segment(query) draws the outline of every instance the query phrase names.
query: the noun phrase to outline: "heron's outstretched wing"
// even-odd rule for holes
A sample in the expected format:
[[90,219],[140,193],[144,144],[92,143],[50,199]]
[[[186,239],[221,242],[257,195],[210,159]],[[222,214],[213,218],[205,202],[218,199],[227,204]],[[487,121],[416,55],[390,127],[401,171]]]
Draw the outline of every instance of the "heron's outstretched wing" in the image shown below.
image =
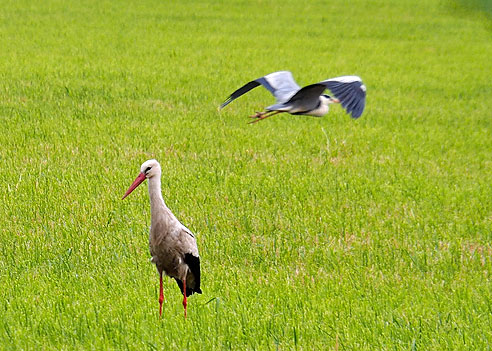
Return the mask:
[[294,94],[287,102],[289,103],[296,103],[297,107],[303,109],[307,111],[315,109],[319,104],[320,100],[319,99],[320,95],[326,90],[326,86],[322,84],[313,84],[306,86],[301,89]]
[[330,90],[333,95],[338,99],[339,99],[342,105],[352,118],[357,118],[361,116],[365,108],[366,88],[359,76],[342,76],[341,77],[333,78],[317,83],[323,85]]
[[220,106],[220,110],[239,97],[256,87],[262,85],[274,95],[278,103],[282,103],[288,101],[300,88],[294,80],[291,72],[285,71],[278,71],[252,81],[246,84],[232,93]]
[[260,85],[260,83],[255,80],[246,84],[232,93],[220,106],[219,109],[222,109],[234,100],[251,90],[256,87]]

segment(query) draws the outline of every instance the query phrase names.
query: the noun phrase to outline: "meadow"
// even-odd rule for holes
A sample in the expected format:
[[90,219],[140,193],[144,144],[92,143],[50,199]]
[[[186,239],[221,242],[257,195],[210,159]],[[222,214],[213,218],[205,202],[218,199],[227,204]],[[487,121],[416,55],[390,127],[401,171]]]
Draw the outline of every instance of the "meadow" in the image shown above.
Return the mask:
[[[0,350],[489,350],[492,343],[492,20],[487,1],[430,0],[268,1],[122,1],[0,0],[0,321]],[[159,160],[163,169],[163,197],[179,219],[196,234],[201,257],[203,294],[190,296],[186,321],[183,317],[180,292],[172,279],[165,279],[163,319],[158,318],[158,275],[148,253],[149,202],[145,184],[122,202],[121,197],[136,176],[142,163],[151,157]],[[276,70],[291,70],[300,86],[344,74],[360,75],[367,87],[367,107],[361,119],[353,120],[337,105],[323,118],[279,115],[250,126],[247,116],[274,101],[266,90],[258,88],[218,112],[216,107],[240,85]]]

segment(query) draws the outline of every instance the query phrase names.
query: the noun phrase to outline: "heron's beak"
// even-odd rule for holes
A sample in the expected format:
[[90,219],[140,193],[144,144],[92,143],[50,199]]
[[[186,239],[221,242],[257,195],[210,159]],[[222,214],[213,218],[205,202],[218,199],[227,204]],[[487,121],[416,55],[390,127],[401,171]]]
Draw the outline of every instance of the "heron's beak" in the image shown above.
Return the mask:
[[331,98],[331,102],[334,103],[340,103],[340,100],[335,98]]
[[144,173],[140,173],[128,189],[124,195],[122,199],[123,199],[126,197],[136,188],[146,179],[146,175]]

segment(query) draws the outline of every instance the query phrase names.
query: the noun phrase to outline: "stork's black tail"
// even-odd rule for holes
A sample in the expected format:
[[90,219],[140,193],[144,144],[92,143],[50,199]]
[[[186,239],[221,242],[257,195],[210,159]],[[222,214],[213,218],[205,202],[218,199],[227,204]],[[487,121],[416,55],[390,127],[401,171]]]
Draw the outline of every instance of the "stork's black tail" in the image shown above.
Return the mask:
[[[187,297],[193,294],[193,293],[197,293],[201,294],[202,292],[200,285],[200,262],[199,258],[191,254],[187,253],[184,259],[185,263],[188,265],[190,272],[193,275],[194,279],[193,285],[192,283],[187,281],[186,292]],[[182,294],[184,293],[183,288],[183,282],[179,279],[175,278],[176,281],[180,289]]]

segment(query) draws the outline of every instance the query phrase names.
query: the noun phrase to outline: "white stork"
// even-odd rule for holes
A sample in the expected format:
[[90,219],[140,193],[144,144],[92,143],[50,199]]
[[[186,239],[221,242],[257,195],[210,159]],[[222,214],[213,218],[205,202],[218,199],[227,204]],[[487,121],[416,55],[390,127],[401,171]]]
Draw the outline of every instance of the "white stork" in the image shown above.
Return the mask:
[[149,241],[150,252],[152,257],[151,261],[155,264],[160,276],[159,311],[159,316],[162,316],[163,290],[163,273],[175,279],[183,295],[183,303],[185,319],[187,314],[187,297],[196,292],[201,294],[200,283],[200,262],[196,239],[192,232],[182,224],[177,219],[165,204],[161,192],[161,166],[156,160],[152,159],[143,163],[139,174],[124,195],[123,199],[127,196],[146,179],[150,180],[148,188],[151,208],[151,223]]

